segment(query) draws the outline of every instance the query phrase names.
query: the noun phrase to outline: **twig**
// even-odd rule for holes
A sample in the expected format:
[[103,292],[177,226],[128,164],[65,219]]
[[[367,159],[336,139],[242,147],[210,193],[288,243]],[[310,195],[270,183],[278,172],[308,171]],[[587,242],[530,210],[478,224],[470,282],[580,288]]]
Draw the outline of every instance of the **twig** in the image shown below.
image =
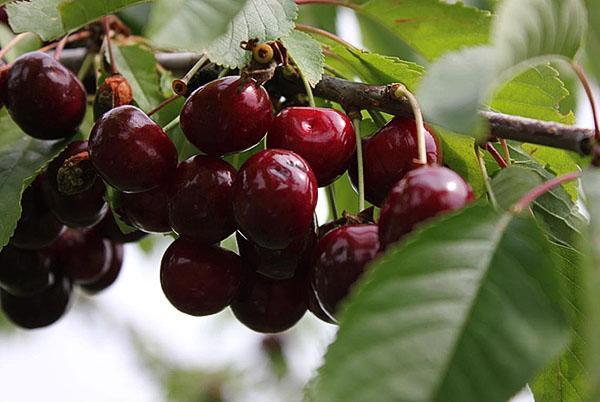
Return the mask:
[[501,168],[503,169],[508,167],[508,163],[506,162],[502,156],[491,143],[487,142],[485,146],[486,149],[494,159],[500,167]]

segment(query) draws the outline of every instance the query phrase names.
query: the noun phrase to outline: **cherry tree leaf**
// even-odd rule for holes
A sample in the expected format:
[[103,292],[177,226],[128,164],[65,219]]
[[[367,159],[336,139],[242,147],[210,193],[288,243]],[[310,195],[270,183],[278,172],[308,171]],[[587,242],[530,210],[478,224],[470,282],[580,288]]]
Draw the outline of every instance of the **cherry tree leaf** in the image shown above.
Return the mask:
[[324,58],[321,45],[308,34],[294,30],[288,35],[282,38],[281,41],[296,64],[302,73],[313,87],[320,81],[324,71]]

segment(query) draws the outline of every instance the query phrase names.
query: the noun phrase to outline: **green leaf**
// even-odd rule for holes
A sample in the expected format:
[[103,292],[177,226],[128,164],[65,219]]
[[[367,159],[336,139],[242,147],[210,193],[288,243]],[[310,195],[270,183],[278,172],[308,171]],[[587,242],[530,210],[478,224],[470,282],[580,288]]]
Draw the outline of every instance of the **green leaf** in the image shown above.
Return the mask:
[[242,67],[248,61],[249,53],[240,47],[241,42],[256,39],[261,42],[275,40],[288,35],[293,28],[295,19],[297,15],[297,6],[293,0],[247,0],[246,4],[242,10],[231,23],[227,32],[216,39],[208,48],[207,53],[210,60],[225,67],[236,68]]
[[294,30],[287,36],[280,39],[287,50],[289,54],[311,86],[313,87],[321,80],[324,70],[324,58],[320,43],[315,40],[308,34]]
[[506,0],[501,3],[494,24],[492,45],[467,49],[446,55],[433,65],[424,79],[418,94],[425,114],[428,120],[457,132],[478,136],[482,134],[485,127],[478,115],[479,110],[485,102],[489,100],[502,83],[530,67],[553,60],[573,59],[582,44],[586,25],[586,11],[580,0]]
[[[24,54],[39,49],[42,45],[40,38],[34,34],[30,34],[17,43],[12,49],[8,51],[5,57],[9,63],[14,61],[15,59]],[[0,46],[5,47],[15,36],[9,27],[1,23],[0,28]]]
[[341,323],[337,338],[328,350],[317,386],[317,401],[439,402],[444,401],[477,402],[505,402],[518,391],[565,346],[568,339],[567,323],[558,300],[559,286],[555,262],[550,253],[550,244],[536,225],[529,219],[498,213],[486,207],[475,206],[443,218],[423,228],[374,263],[353,293],[341,315]]
[[502,209],[507,211],[523,196],[537,186],[543,183],[543,180],[536,172],[521,166],[512,166],[502,170],[492,179],[492,187],[498,204]]
[[600,0],[584,0],[587,6],[588,16],[588,30],[586,46],[587,60],[590,67],[590,71],[599,83],[600,81],[600,61],[597,56],[600,51]]
[[23,191],[46,165],[64,149],[66,143],[62,142],[37,140],[24,134],[8,115],[4,108],[0,113],[0,130],[2,134],[0,142],[0,248],[4,247],[8,242],[14,231],[21,214],[21,207],[20,202]]
[[[151,13],[150,21],[146,29],[147,36],[159,46],[198,51],[202,51],[214,40],[225,33],[232,20],[240,11],[248,1],[244,0],[156,0]],[[230,45],[232,47],[239,47],[239,43]]]

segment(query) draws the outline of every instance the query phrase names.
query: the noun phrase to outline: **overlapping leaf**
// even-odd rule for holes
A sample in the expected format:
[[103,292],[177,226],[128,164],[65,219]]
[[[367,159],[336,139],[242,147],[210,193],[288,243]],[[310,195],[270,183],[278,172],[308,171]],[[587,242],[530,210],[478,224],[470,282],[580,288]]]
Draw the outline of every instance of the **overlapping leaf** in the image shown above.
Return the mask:
[[308,81],[310,85],[314,87],[321,79],[324,71],[324,58],[320,43],[313,39],[310,35],[294,30],[288,35],[280,39],[283,44],[303,75]]

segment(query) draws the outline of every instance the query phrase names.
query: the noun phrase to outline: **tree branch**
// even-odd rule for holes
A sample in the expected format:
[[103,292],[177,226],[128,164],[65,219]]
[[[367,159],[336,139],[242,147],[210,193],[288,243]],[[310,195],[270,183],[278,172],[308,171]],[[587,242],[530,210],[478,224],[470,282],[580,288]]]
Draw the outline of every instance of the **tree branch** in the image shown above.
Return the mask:
[[[567,150],[583,155],[589,155],[592,151],[593,129],[582,128],[487,111],[482,111],[481,115],[489,122],[492,137],[501,138]],[[408,100],[398,100],[393,96],[395,89],[394,84],[379,86],[348,81],[325,75],[321,81],[314,90],[316,96],[336,102],[348,109],[373,109],[396,115],[411,115],[412,111]],[[199,55],[194,53],[156,53],[157,60],[163,67],[176,73],[184,73],[199,60]],[[61,62],[71,69],[77,70],[85,55],[85,49],[67,49],[62,53]],[[295,91],[302,91],[302,83],[298,80],[291,80],[276,76],[279,84],[287,85]]]

